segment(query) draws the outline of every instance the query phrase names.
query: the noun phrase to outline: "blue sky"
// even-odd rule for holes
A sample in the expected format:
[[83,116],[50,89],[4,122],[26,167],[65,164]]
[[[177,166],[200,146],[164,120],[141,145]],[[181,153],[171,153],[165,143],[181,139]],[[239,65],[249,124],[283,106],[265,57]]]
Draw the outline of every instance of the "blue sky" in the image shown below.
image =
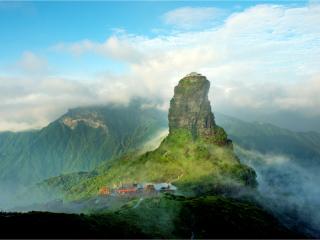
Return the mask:
[[[158,29],[167,30],[172,28],[164,23],[162,16],[168,11],[182,7],[213,7],[223,9],[229,13],[235,12],[257,4],[266,3],[273,3],[291,5],[303,5],[306,1],[230,1],[209,1],[205,2],[197,1],[149,1],[90,2],[0,2],[0,24],[1,34],[0,41],[1,63],[5,65],[7,62],[17,60],[21,55],[23,51],[29,51],[48,56],[54,65],[61,63],[61,59],[57,59],[57,56],[48,48],[60,42],[71,42],[78,41],[82,39],[90,39],[96,41],[103,41],[119,29],[123,29],[130,33],[148,36],[155,36]],[[99,59],[87,58],[88,62],[93,62],[99,66]],[[221,21],[226,17],[223,14]],[[65,59],[62,62],[70,62]]]
[[192,71],[197,71],[207,76],[213,86],[210,91],[210,98],[216,110],[238,116],[238,113],[253,116],[260,113],[269,114],[276,111],[291,111],[306,115],[320,115],[318,90],[320,86],[320,1],[211,1],[205,2],[193,1],[87,2],[38,2],[0,2],[0,130],[20,130],[42,127],[59,116],[69,108],[84,105],[111,103],[126,104],[133,97],[139,96],[153,100],[157,99],[156,107],[167,109],[169,100],[173,93],[173,88],[180,78]]

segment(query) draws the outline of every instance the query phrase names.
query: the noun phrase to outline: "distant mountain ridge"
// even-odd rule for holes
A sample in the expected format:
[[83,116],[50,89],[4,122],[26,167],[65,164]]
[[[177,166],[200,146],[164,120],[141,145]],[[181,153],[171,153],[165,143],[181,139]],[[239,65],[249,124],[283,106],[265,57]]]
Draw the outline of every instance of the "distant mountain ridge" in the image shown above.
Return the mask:
[[28,184],[65,173],[91,170],[97,166],[103,161],[120,156],[124,153],[141,148],[144,143],[155,136],[159,130],[166,128],[166,114],[159,110],[148,108],[141,108],[142,104],[141,100],[135,100],[127,106],[115,106],[111,105],[107,106],[82,107],[70,110],[61,117],[47,126],[40,130],[14,133],[12,132],[6,132],[0,133],[0,180],[3,182]]
[[227,130],[230,137],[236,144],[245,149],[257,151],[263,154],[269,153],[270,154],[279,154],[287,156],[291,160],[303,167],[311,169],[315,166],[320,167],[320,133],[314,132],[296,132],[270,124],[261,122],[247,122],[219,113],[221,114],[216,114],[216,121]]

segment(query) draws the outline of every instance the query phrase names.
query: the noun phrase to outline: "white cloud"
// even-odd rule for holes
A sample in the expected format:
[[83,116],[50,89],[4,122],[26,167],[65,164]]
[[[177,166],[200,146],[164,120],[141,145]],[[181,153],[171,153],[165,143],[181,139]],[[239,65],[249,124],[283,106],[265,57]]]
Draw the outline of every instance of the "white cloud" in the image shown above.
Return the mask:
[[205,25],[211,22],[216,19],[222,15],[222,10],[216,8],[210,7],[181,7],[183,8],[178,8],[170,11],[164,14],[163,17],[163,21],[167,24],[172,25],[176,27],[184,29],[188,29],[201,26],[205,24]]
[[319,93],[320,87],[320,75],[316,77],[309,80],[290,85],[285,88],[285,94],[281,97],[274,97],[274,105],[278,106],[282,109],[297,110],[303,109],[308,112],[312,114],[319,114],[318,107],[320,104],[320,97]]
[[86,105],[92,103],[97,103],[95,92],[90,90],[90,86],[71,80],[45,77],[40,80],[36,78],[31,78],[29,76],[25,78],[21,77],[17,78],[0,78],[0,130],[11,130],[15,131],[42,127],[50,122],[66,111],[70,107],[75,107],[81,105]]
[[71,53],[76,56],[79,56],[88,52],[93,52],[115,60],[129,62],[133,62],[137,61],[142,57],[139,51],[135,47],[134,45],[127,41],[127,39],[123,40],[120,36],[111,36],[110,38],[106,39],[106,41],[101,43],[88,40],[85,40],[69,44],[62,43],[55,45],[52,49],[59,51],[67,51]]
[[[28,119],[29,122],[18,126],[41,126],[56,117],[69,107],[88,104],[114,102],[127,103],[134,95],[163,101],[167,107],[175,86],[180,78],[192,71],[197,71],[208,77],[212,84],[210,96],[214,109],[224,113],[236,110],[241,112],[256,111],[267,113],[271,111],[291,110],[307,113],[320,114],[319,104],[320,50],[320,5],[314,4],[301,7],[292,7],[276,5],[259,5],[231,15],[221,25],[199,31],[187,31],[150,37],[122,32],[112,36],[103,42],[87,40],[71,43],[61,43],[54,48],[77,55],[91,53],[98,54],[125,64],[127,70],[120,74],[110,72],[98,75],[88,84],[80,79],[71,81],[61,77],[43,78],[40,84],[30,76],[22,79],[0,79],[0,119],[11,123],[15,121],[20,124],[20,119]],[[5,129],[4,124],[0,125],[0,130]],[[41,64],[33,64],[41,67]]]

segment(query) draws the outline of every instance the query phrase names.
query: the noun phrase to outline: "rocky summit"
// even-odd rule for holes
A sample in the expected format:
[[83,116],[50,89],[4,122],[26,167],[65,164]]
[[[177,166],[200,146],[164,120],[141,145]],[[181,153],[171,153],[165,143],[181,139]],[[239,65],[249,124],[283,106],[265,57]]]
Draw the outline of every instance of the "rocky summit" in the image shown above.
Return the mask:
[[171,99],[169,113],[169,131],[172,132],[177,129],[188,129],[192,134],[193,138],[202,137],[213,140],[217,144],[224,145],[229,142],[225,133],[224,130],[216,125],[208,96],[210,84],[206,77],[198,73],[192,72],[180,80],[178,85],[174,88],[174,97]]

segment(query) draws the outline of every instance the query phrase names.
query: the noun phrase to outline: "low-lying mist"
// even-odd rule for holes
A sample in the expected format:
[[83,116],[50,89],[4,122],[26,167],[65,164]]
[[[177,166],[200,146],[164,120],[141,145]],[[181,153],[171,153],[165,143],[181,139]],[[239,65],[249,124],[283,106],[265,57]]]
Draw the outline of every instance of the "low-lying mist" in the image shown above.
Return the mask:
[[264,154],[254,151],[248,151],[236,146],[235,149],[242,162],[254,168],[257,174],[258,188],[260,194],[256,199],[274,213],[280,220],[284,224],[292,228],[298,229],[311,236],[320,238],[320,213],[318,210],[320,207],[320,190],[319,186],[320,180],[320,175],[316,174],[320,169],[310,169],[299,166],[296,162],[291,160],[288,156],[276,154]]
[[24,186],[20,184],[12,182],[10,183],[6,183],[2,183],[0,186],[1,195],[0,196],[0,211],[12,212],[13,211],[24,212],[29,211],[38,210],[38,206],[41,204],[45,204],[52,201],[57,201],[59,194],[53,189],[49,191],[45,191],[36,184],[29,186]]

